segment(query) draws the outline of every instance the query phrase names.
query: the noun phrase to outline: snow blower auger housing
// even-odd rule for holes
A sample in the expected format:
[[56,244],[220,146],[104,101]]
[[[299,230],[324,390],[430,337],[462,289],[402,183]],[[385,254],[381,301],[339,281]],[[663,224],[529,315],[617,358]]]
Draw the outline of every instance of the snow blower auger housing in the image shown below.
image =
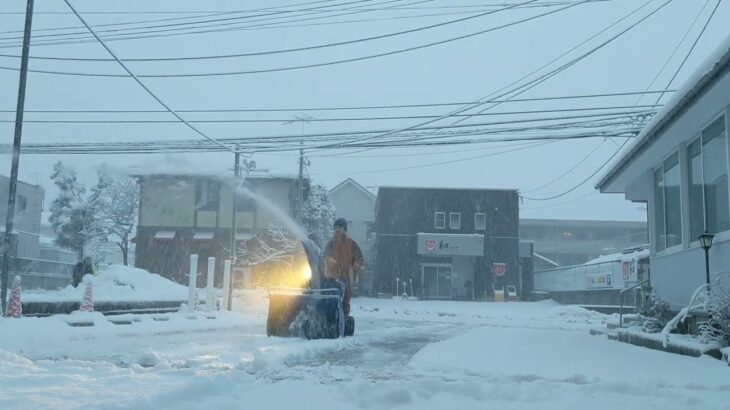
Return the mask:
[[304,288],[290,288],[273,290],[269,290],[269,308],[267,322],[267,336],[292,337],[300,337],[308,339],[335,338],[346,336],[351,336],[354,332],[354,321],[353,317],[345,318],[342,303],[342,298],[344,294],[344,285],[334,281],[328,280],[324,277],[322,257],[318,247],[312,241],[306,240],[301,244],[310,266],[304,269],[305,273],[309,278]]

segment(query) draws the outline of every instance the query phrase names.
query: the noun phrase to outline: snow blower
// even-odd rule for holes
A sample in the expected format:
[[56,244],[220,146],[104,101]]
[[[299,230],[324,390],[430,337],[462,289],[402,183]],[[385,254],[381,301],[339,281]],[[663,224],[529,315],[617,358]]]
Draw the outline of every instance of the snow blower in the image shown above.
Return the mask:
[[354,331],[354,320],[351,316],[345,319],[342,303],[342,298],[344,294],[344,284],[324,278],[322,258],[318,247],[312,241],[306,240],[301,243],[306,259],[304,266],[292,269],[292,275],[301,275],[306,282],[301,288],[290,288],[273,290],[269,290],[269,308],[267,322],[267,336],[292,337],[300,337],[308,339],[335,338],[352,335]]

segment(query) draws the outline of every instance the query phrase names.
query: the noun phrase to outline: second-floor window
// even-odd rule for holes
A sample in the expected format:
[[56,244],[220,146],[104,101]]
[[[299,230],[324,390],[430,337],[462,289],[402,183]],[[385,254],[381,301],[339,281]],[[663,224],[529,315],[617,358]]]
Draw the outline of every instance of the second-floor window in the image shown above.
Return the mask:
[[486,214],[484,213],[475,213],[475,230],[486,230]]
[[434,215],[434,228],[437,229],[445,229],[446,227],[446,217],[445,212],[435,212]]
[[220,188],[219,184],[215,181],[203,180],[198,180],[196,183],[196,210],[217,211],[218,209],[219,192]]
[[455,230],[459,230],[460,228],[460,218],[461,214],[458,212],[451,212],[449,215],[450,221],[449,226],[450,224],[450,229]]

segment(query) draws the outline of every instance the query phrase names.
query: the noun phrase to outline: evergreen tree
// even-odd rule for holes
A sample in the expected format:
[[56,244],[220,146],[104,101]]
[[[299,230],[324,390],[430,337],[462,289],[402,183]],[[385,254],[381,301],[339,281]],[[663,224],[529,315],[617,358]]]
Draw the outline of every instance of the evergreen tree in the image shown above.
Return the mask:
[[79,258],[83,258],[83,253],[86,242],[85,227],[88,223],[84,196],[85,188],[78,182],[76,174],[73,170],[68,169],[59,161],[54,166],[51,178],[59,190],[58,196],[52,201],[50,210],[51,214],[49,220],[56,234],[55,242],[59,246],[71,249],[78,253]]
[[321,248],[325,247],[331,235],[332,227],[335,217],[335,209],[333,205],[330,201],[327,189],[321,185],[313,185],[309,193],[309,195],[303,206],[302,213],[302,222],[306,231],[315,243]]

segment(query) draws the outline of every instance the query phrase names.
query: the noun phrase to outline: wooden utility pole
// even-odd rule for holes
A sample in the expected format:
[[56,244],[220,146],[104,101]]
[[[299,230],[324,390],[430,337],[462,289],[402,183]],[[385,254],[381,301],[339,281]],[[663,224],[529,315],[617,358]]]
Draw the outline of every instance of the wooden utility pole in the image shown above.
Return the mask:
[[18,176],[19,160],[21,145],[24,108],[31,32],[34,0],[28,0],[27,3],[22,52],[15,126],[13,145],[13,149],[8,196],[8,201],[5,230],[3,248],[2,269],[1,282],[2,280],[0,295],[3,314],[7,314],[6,306],[10,264],[9,262],[12,245],[12,235],[14,227],[15,200],[16,196]]

